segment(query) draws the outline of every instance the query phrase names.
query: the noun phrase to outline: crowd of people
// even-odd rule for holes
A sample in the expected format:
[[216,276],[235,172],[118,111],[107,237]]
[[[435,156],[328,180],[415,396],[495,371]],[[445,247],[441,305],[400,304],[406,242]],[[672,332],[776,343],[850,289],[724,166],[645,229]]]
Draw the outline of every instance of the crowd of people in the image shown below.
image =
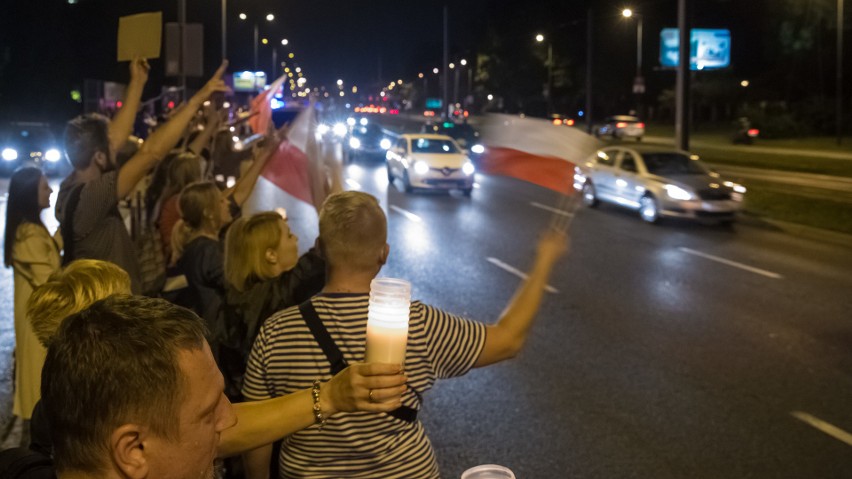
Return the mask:
[[[542,235],[532,270],[498,319],[487,322],[471,321],[414,300],[411,306],[408,344],[404,364],[363,363],[370,285],[388,259],[387,219],[377,200],[367,193],[331,191],[319,210],[319,235],[313,248],[299,256],[297,238],[283,214],[271,210],[242,217],[242,208],[285,133],[270,131],[234,185],[227,189],[212,179],[217,131],[226,127],[211,97],[225,92],[225,62],[205,85],[135,148],[126,149],[148,75],[148,62],[138,58],[131,63],[125,103],[112,119],[90,113],[67,122],[64,150],[74,170],[60,185],[56,210],[60,228],[52,237],[39,216],[50,204],[51,189],[38,167],[18,169],[10,179],[3,261],[14,270],[16,340],[14,414],[24,422],[21,449],[51,459],[57,477],[189,478],[194,477],[371,477],[435,478],[441,474],[418,413],[425,392],[438,380],[514,357],[522,348],[538,310],[552,267],[567,250],[567,233],[551,228]],[[165,259],[161,276],[182,279],[176,286],[150,280],[140,242],[128,228],[119,206],[137,191],[145,191],[143,223],[151,243]]]

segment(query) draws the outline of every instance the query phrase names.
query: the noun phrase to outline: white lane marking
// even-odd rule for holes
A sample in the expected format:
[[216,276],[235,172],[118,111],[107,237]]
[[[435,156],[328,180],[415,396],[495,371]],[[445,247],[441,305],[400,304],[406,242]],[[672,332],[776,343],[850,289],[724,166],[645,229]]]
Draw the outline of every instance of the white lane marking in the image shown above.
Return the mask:
[[563,210],[548,206],[535,202],[530,202],[531,206],[546,210],[553,213],[565,216],[573,216],[573,214]]
[[[487,257],[486,260],[491,263],[500,268],[522,279],[527,279],[528,276],[524,273],[513,267],[503,262],[498,259],[491,257]],[[545,285],[545,290],[550,293],[558,293],[559,291],[555,288],[549,285]]]
[[408,219],[414,222],[421,223],[424,221],[420,217],[415,214],[410,212],[395,205],[391,205],[390,208],[406,217]]
[[797,419],[819,430],[824,433],[833,437],[851,446],[852,446],[852,434],[841,429],[814,416],[804,412],[798,411],[793,411],[789,413]]
[[680,250],[686,253],[698,256],[725,264],[774,279],[783,279],[782,275],[769,271],[757,268],[723,258],[701,252],[684,247],[679,247]]
[[348,177],[345,181],[351,188],[355,190],[359,190],[361,189],[361,185],[356,181]]

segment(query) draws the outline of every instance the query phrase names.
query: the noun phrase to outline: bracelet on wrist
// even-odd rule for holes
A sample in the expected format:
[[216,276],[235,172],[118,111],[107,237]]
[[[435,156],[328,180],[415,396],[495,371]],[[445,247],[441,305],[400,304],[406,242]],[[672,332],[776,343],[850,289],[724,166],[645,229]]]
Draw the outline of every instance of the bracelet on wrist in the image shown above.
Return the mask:
[[313,382],[311,393],[312,392],[313,406],[312,408],[314,417],[315,424],[318,425],[320,430],[325,426],[327,418],[323,413],[320,404],[320,395],[321,383],[318,379]]

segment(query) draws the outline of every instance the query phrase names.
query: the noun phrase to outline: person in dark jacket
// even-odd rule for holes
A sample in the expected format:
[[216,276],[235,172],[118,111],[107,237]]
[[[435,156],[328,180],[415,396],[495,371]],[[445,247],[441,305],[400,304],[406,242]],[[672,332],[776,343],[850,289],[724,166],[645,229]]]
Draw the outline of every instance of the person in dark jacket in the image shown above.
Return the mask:
[[246,218],[240,218],[231,225],[226,236],[225,276],[227,285],[225,316],[229,330],[227,345],[241,363],[235,368],[241,376],[244,372],[248,354],[264,320],[279,310],[301,303],[320,291],[325,285],[325,262],[313,247],[299,258],[297,236],[292,233],[286,220],[278,212],[261,212]]

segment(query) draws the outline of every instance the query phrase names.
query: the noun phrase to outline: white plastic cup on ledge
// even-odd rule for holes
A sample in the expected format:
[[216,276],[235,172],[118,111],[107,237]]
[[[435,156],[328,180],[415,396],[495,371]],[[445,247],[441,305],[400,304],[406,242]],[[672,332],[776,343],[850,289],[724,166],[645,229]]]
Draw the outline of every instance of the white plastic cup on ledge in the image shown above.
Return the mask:
[[471,468],[462,473],[461,479],[516,479],[514,473],[509,469],[500,465],[486,464]]
[[411,290],[411,284],[407,281],[401,279],[387,278],[374,278],[371,283],[366,339],[366,362],[372,362],[396,364],[404,364],[407,343]]

